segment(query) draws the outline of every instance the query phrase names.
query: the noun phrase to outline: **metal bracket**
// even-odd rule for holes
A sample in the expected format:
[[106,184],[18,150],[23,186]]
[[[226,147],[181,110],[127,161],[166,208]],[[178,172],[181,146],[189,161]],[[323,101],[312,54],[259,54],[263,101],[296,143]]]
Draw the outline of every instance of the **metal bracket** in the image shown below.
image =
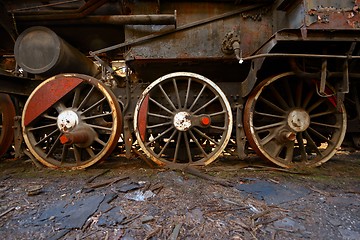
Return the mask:
[[242,118],[243,112],[243,104],[238,104],[235,106],[236,110],[236,140],[237,150],[237,154],[240,159],[240,160],[244,160],[247,156],[245,153],[246,137],[245,132],[243,126],[243,116]]

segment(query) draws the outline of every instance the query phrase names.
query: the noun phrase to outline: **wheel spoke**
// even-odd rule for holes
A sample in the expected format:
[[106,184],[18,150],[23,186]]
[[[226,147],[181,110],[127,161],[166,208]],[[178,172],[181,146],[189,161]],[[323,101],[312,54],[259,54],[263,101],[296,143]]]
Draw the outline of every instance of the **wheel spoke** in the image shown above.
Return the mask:
[[162,154],[168,146],[174,137],[177,132],[177,130],[174,130],[173,132],[166,143],[163,147],[161,151],[160,150],[159,154],[157,154],[160,158]]
[[191,78],[189,78],[188,81],[186,93],[184,107],[186,110],[187,106],[190,92],[191,81]]
[[308,160],[307,159],[307,155],[304,143],[303,134],[301,132],[296,135],[296,138],[299,145],[299,148],[301,156],[302,161]]
[[309,115],[311,119],[312,118],[315,118],[324,116],[336,114],[336,111],[334,110],[328,110],[330,111],[321,112]]
[[80,110],[81,110],[90,98],[95,88],[95,86],[92,86],[91,88],[85,97],[81,102],[77,109]]
[[176,82],[177,81],[173,78],[172,80],[173,82],[175,93],[177,100],[179,110],[181,107],[182,109],[181,102],[179,92]]
[[254,125],[254,129],[259,132],[263,130],[268,130],[272,128],[276,128],[277,127],[286,125],[286,123],[284,122],[278,122],[276,123],[270,124],[259,127],[255,127]]
[[59,129],[55,129],[55,130],[51,132],[51,133],[47,135],[39,141],[35,143],[35,146],[37,146],[46,141],[47,140],[48,140],[56,133],[60,131]]
[[289,83],[289,81],[282,81],[284,84],[285,91],[287,96],[288,102],[290,108],[295,107],[294,99],[292,93]]
[[218,112],[207,114],[209,117],[214,117],[220,115],[226,114],[226,111],[220,111],[222,112]]
[[191,163],[193,162],[193,160],[191,152],[189,140],[187,135],[186,132],[181,132],[183,133],[186,147],[186,149],[188,157],[188,162]]
[[307,141],[307,143],[311,148],[313,150],[317,153],[315,154],[322,156],[322,153],[321,152],[316,145],[315,142],[307,131],[304,131],[304,136]]
[[107,112],[109,113],[105,113],[96,115],[89,116],[87,117],[83,117],[82,120],[84,120],[84,121],[93,119],[106,117],[108,116],[112,116],[113,113],[111,112]]
[[80,99],[81,89],[78,87],[75,89],[74,96],[72,104],[72,107],[75,108],[78,106]]
[[161,84],[158,85],[160,86],[158,86],[163,94],[165,98],[170,105],[173,109],[174,110],[178,109],[176,108],[171,100],[168,95],[163,88]]
[[299,81],[297,85],[296,91],[295,94],[295,106],[297,107],[301,107],[301,103],[303,91],[303,82],[301,81]]
[[166,122],[162,123],[149,126],[148,124],[147,128],[151,129],[152,128],[157,128],[167,126],[172,124],[172,122]]
[[159,114],[152,113],[148,112],[148,116],[150,116],[159,118],[168,119],[172,119],[172,117]]
[[342,127],[337,124],[333,125],[335,124],[328,124],[312,121],[311,122],[312,125],[316,125],[325,127],[330,128],[340,129]]
[[168,109],[164,106],[159,103],[155,100],[153,98],[149,97],[149,100],[156,104],[156,105],[167,112],[171,115],[173,115],[173,112]]
[[306,109],[308,113],[309,112],[310,113],[319,106],[327,100],[328,99],[322,98],[320,99],[310,107]]
[[[260,140],[260,144],[264,146],[270,142],[275,138],[278,131],[277,130],[279,129],[272,129],[270,132],[270,129],[268,135],[265,135],[267,136],[261,139]],[[259,133],[261,132],[259,131],[258,131]]]
[[201,145],[194,135],[190,129],[188,132],[190,136],[193,140],[197,146],[201,151],[206,158],[208,156],[207,153],[206,153]]
[[81,159],[82,155],[81,153],[81,149],[79,148],[75,145],[74,146],[74,154],[76,162],[76,165],[79,166],[81,165]]
[[146,142],[147,147],[149,145],[160,138],[166,134],[174,128],[172,125],[170,128],[169,128],[165,131],[160,134],[153,139],[147,143]]
[[194,110],[193,114],[196,114],[200,111],[208,106],[220,97],[218,96],[215,97],[209,101],[205,104],[203,105],[195,111]]
[[192,129],[199,134],[201,136],[205,138],[209,141],[213,143],[218,146],[219,146],[219,143],[215,141],[215,140],[211,138],[207,135],[199,130],[200,129],[194,128]]
[[302,105],[302,108],[306,109],[308,105],[314,94],[314,91],[309,91],[306,96]]
[[63,145],[62,155],[61,156],[60,165],[62,165],[65,161],[68,155],[69,150],[70,146],[68,145]]
[[48,158],[56,149],[56,148],[60,143],[60,138],[61,134],[59,134],[56,139],[52,145],[50,149],[46,155]]
[[87,123],[86,125],[90,127],[95,129],[104,130],[108,132],[108,134],[110,134],[112,130],[112,128],[105,127],[97,125],[95,125]]
[[190,113],[192,110],[192,109],[200,98],[202,94],[206,87],[206,86],[207,85],[203,84],[202,88],[198,94],[196,98],[188,110]]
[[270,101],[264,98],[265,97],[260,97],[259,100],[266,104],[268,106],[272,109],[280,113],[284,113],[285,115],[285,111],[284,110],[280,108],[276,105]]
[[331,141],[326,137],[325,136],[314,129],[310,127],[309,126],[308,131],[309,131],[316,135],[317,137],[328,143],[331,143]]
[[175,163],[177,159],[180,145],[181,143],[181,138],[182,132],[178,132],[178,136],[177,140],[174,154],[174,158],[172,162]]
[[285,110],[289,109],[289,106],[284,99],[279,93],[277,89],[273,86],[271,84],[270,89],[271,93],[275,98],[278,102],[282,109]]
[[278,115],[266,113],[257,111],[254,111],[255,116],[256,115],[259,115],[267,117],[281,119],[285,119],[285,116],[283,115]]
[[57,123],[52,123],[54,124],[49,124],[41,126],[35,127],[31,127],[30,126],[29,131],[35,131],[47,128],[53,127],[57,127]]
[[102,146],[106,146],[106,143],[97,137],[94,139],[97,143],[98,143],[102,145]]
[[91,158],[95,157],[95,154],[92,148],[88,147],[87,146],[86,150],[88,154],[89,154]]
[[81,113],[84,114],[85,114],[89,111],[93,109],[103,103],[106,99],[106,97],[104,97],[98,101],[91,106],[86,109]]

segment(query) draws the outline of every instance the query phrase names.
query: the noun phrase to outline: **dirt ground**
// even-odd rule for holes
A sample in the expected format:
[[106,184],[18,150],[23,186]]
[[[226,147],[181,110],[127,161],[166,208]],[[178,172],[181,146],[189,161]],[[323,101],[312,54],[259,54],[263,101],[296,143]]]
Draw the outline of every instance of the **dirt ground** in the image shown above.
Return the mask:
[[254,156],[244,161],[229,159],[220,159],[208,167],[197,169],[174,170],[153,168],[141,160],[136,158],[129,160],[119,157],[113,157],[86,170],[78,171],[62,171],[43,168],[38,170],[29,159],[18,160],[2,159],[0,163],[0,235],[2,239],[195,239],[360,239],[360,152],[340,151],[334,158],[320,167],[308,170],[282,170],[264,162]]

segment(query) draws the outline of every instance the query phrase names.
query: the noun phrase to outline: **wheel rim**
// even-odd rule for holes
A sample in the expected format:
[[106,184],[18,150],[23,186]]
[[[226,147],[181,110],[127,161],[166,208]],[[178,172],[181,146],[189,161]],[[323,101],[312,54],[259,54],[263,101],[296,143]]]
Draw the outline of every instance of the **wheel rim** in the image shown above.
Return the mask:
[[77,74],[58,75],[45,81],[34,90],[27,101],[24,108],[22,120],[23,133],[25,142],[33,155],[46,166],[54,168],[82,169],[90,166],[109,155],[116,146],[122,129],[122,120],[120,107],[113,93],[107,89],[105,85],[96,79],[85,75]]
[[1,156],[7,152],[13,141],[14,135],[14,129],[13,131],[15,112],[15,108],[11,99],[9,95],[5,94],[0,94],[0,156]]
[[244,115],[244,128],[249,142],[252,148],[262,157],[269,160],[278,165],[286,168],[299,167],[311,167],[318,166],[330,159],[336,152],[340,146],[344,138],[346,130],[346,115],[345,108],[343,104],[336,106],[337,102],[332,89],[327,86],[326,91],[327,97],[320,97],[317,93],[319,81],[299,79],[292,73],[284,73],[265,80],[256,87],[249,97],[245,106]]
[[212,162],[221,154],[230,138],[232,127],[232,115],[230,105],[223,92],[210,80],[200,75],[186,72],[178,72],[166,75],[158,79],[149,85],[142,94],[136,106],[134,117],[134,127],[137,140],[140,146],[149,158],[159,165],[170,164],[206,165]]

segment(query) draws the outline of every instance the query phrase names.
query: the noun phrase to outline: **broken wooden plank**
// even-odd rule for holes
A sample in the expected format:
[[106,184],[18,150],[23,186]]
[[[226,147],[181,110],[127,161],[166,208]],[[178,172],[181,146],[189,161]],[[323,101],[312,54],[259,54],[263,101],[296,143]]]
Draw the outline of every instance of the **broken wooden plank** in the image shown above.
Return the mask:
[[12,207],[2,213],[0,214],[0,218],[4,216],[14,210],[15,210],[15,207]]
[[177,240],[178,237],[182,226],[182,223],[178,224],[175,226],[173,231],[169,238],[169,240]]
[[90,178],[86,181],[86,183],[90,183],[94,180],[100,176],[104,175],[105,174],[111,170],[109,169],[106,170]]

